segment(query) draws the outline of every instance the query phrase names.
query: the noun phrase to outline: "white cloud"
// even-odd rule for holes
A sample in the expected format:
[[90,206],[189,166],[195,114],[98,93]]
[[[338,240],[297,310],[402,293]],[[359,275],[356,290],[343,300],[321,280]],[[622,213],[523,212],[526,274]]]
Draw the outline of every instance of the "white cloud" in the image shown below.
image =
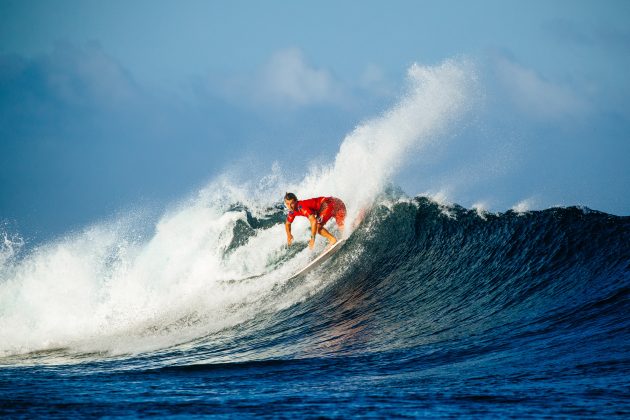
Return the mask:
[[301,50],[297,48],[290,48],[277,51],[258,69],[254,73],[246,74],[234,74],[227,78],[208,77],[206,87],[208,93],[218,94],[231,103],[248,108],[264,108],[269,106],[277,108],[296,108],[322,104],[347,107],[351,105],[352,101],[350,90],[334,77],[328,69],[315,67],[310,64]]
[[262,70],[258,92],[259,100],[268,101],[281,104],[303,106],[324,103],[338,102],[342,98],[340,86],[326,69],[321,69],[310,66],[307,62],[302,51],[296,48],[292,48],[275,52]]
[[369,64],[352,81],[336,78],[329,68],[313,66],[300,48],[288,48],[273,52],[262,66],[251,73],[232,74],[224,78],[211,75],[204,81],[204,88],[207,93],[220,96],[228,102],[241,107],[263,109],[267,107],[279,109],[306,107],[316,105],[323,105],[347,109],[355,109],[372,100],[380,100],[384,97],[391,98],[397,91],[396,85],[388,79],[382,69],[374,64]]
[[588,104],[568,87],[557,84],[545,79],[535,71],[503,56],[498,56],[494,61],[497,78],[508,98],[519,111],[530,116],[542,119],[550,119],[582,115],[588,111]]

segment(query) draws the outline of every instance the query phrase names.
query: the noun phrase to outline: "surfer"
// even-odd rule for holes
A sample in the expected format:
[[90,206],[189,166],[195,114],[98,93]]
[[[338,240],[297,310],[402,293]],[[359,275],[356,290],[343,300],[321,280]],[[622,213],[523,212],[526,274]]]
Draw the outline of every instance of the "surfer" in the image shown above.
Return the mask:
[[311,237],[309,243],[309,248],[313,248],[317,232],[326,238],[332,246],[337,240],[324,226],[330,218],[334,218],[340,231],[343,232],[346,213],[346,207],[342,200],[334,197],[320,197],[303,200],[298,201],[296,195],[289,192],[285,194],[284,201],[285,205],[289,211],[285,224],[288,245],[291,245],[293,238],[291,231],[291,224],[294,220],[296,216],[303,216],[308,218],[311,225]]

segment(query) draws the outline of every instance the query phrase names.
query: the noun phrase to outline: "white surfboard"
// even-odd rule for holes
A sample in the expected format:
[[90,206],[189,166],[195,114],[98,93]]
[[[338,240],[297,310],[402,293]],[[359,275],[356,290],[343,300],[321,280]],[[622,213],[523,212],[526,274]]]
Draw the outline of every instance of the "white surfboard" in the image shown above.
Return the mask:
[[289,280],[291,280],[301,275],[303,275],[311,271],[320,265],[335,254],[342,246],[345,242],[345,239],[340,239],[336,243],[326,250],[306,266],[294,274]]

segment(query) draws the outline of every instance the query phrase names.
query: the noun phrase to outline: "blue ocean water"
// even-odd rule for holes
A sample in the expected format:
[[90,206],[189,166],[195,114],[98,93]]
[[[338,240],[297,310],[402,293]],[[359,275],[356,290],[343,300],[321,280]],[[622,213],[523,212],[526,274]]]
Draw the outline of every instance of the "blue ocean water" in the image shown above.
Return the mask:
[[[340,251],[318,269],[287,283],[288,274],[312,258],[302,241],[290,248],[275,245],[274,239],[282,230],[283,210],[278,207],[259,212],[234,202],[212,220],[222,220],[215,272],[222,268],[223,276],[208,286],[190,282],[163,283],[168,268],[188,264],[187,251],[149,272],[144,289],[130,283],[148,272],[140,262],[163,254],[155,243],[136,248],[132,240],[122,248],[119,235],[106,240],[100,230],[13,259],[2,274],[0,325],[4,342],[0,359],[0,415],[11,417],[138,416],[301,417],[498,417],[623,418],[630,415],[630,219],[575,207],[526,212],[483,213],[453,205],[447,207],[423,197],[411,199],[380,197]],[[33,298],[42,283],[27,285],[43,264],[48,272],[60,258],[68,276],[97,263],[100,282],[95,286],[72,280],[71,287],[60,291],[49,289],[45,299]],[[165,234],[182,228],[173,221],[160,225],[154,238]],[[51,296],[71,296],[59,307],[50,305]],[[202,268],[189,265],[186,278],[194,280]],[[82,255],[86,240],[102,252]],[[263,243],[274,252],[257,255]],[[233,269],[236,261],[245,266],[241,271]]]

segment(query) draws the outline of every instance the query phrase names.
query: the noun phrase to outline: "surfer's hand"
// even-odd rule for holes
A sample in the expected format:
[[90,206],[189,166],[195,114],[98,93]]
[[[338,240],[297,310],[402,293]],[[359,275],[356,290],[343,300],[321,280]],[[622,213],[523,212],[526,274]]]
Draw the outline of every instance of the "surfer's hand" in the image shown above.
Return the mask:
[[311,238],[309,242],[309,248],[312,249],[313,249],[315,241],[315,238]]
[[291,235],[290,234],[287,238],[288,247],[289,246],[291,245],[293,240],[293,236]]

